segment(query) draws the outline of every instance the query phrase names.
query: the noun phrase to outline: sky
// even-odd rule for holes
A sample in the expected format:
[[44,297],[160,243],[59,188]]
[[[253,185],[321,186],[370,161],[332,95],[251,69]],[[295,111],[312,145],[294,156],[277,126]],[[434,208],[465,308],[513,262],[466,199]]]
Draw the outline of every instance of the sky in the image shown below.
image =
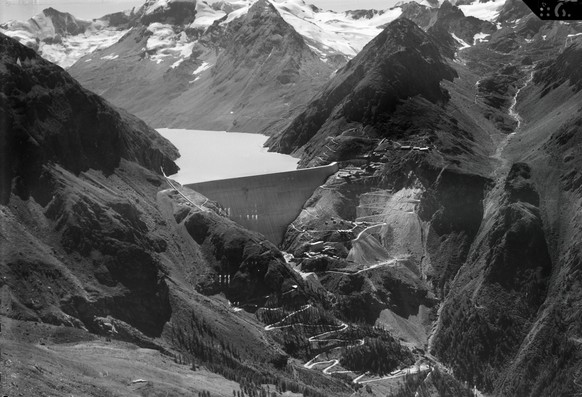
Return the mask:
[[[68,12],[81,19],[88,19],[97,18],[109,13],[141,6],[146,0],[36,0],[36,4],[32,4],[34,0],[0,0],[0,22],[4,22],[11,19],[21,20],[25,20],[37,14],[46,8],[51,7],[64,12]],[[323,9],[328,10],[342,11],[350,9],[386,9],[391,7],[399,0],[305,0],[308,4],[313,4]]]

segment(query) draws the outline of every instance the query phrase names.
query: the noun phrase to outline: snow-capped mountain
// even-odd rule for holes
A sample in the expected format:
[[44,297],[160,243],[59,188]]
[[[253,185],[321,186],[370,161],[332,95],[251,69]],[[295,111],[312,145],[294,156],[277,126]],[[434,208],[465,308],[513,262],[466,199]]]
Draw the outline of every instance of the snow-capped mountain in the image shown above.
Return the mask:
[[[280,0],[268,1],[242,0],[234,2],[176,1],[148,0],[132,17],[126,27],[134,28],[124,39],[106,49],[88,55],[71,67],[71,73],[86,86],[156,126],[165,126],[272,132],[283,127],[289,118],[301,111],[300,107],[340,68],[356,55],[392,21],[405,15],[427,30],[438,21],[442,24],[445,18],[437,15],[439,8],[423,5],[418,5],[427,21],[424,25],[406,12],[417,3],[411,3],[385,10],[360,10],[343,12],[325,11],[300,0]],[[496,29],[494,25],[465,15],[458,8],[448,5],[453,9],[443,29],[452,32],[464,42],[472,44],[475,35],[489,34]],[[498,4],[490,3],[488,9],[498,8]]]
[[532,26],[536,17],[514,1],[464,2],[408,2],[386,10],[326,11],[300,0],[248,0],[209,2],[203,1],[147,0],[140,9],[106,16],[91,22],[77,20],[71,15],[49,10],[24,23],[12,22],[3,26],[7,33],[36,48],[39,53],[65,67],[84,85],[155,126],[234,130],[272,133],[286,126],[288,120],[301,112],[301,107],[342,67],[357,54],[392,21],[398,18],[409,18],[432,36],[439,37],[443,52],[452,56],[459,49],[490,40],[497,51],[556,38],[558,42],[578,33],[570,27],[550,22],[539,24],[545,32],[534,37]]
[[[383,26],[397,18],[402,11],[398,8],[383,11],[371,10],[349,11],[345,12],[325,11],[302,0],[273,0],[272,4],[284,20],[303,36],[307,44],[323,58],[338,54],[351,58],[357,54],[367,43],[381,31]],[[248,13],[257,0],[246,0],[227,2],[222,1],[210,4],[204,1],[193,1],[189,2],[196,5],[196,17],[188,28],[206,28],[215,23],[226,25]],[[144,15],[148,15],[170,9],[177,3],[182,3],[169,0],[153,0],[146,2],[141,11]]]
[[[148,0],[134,15],[129,12],[114,14],[117,23],[113,27],[111,15],[92,21],[79,20],[67,13],[61,13],[53,9],[48,9],[24,22],[12,21],[0,26],[2,32],[35,49],[46,58],[65,67],[70,66],[83,55],[108,46],[119,40],[130,27],[140,24],[162,23],[160,18],[165,18],[170,25],[182,25],[184,30],[203,32],[214,25],[226,26],[236,19],[246,15],[256,0],[223,1],[212,3],[196,0],[183,1],[163,0]],[[339,55],[347,59],[354,57],[367,43],[381,31],[383,26],[400,16],[402,10],[398,7],[387,10],[364,10],[340,12],[322,10],[301,0],[276,0],[271,2],[282,18],[302,36],[313,51],[323,59]],[[58,27],[64,22],[78,25],[80,29],[60,31]],[[151,30],[160,29],[155,26]]]
[[[84,55],[110,46],[118,41],[132,26],[159,23],[172,26],[180,25],[181,29],[171,29],[167,26],[155,25],[151,27],[153,37],[148,50],[165,49],[163,57],[170,59],[173,55],[173,64],[188,56],[193,41],[212,27],[225,27],[235,20],[247,14],[256,0],[241,0],[209,2],[197,0],[147,0],[141,8],[105,16],[92,21],[80,20],[71,15],[50,8],[26,21],[13,21],[0,25],[0,31],[35,49],[39,54],[67,69]],[[343,12],[321,9],[302,0],[272,0],[272,4],[283,19],[303,37],[307,45],[323,60],[343,58],[347,60],[352,58],[390,22],[403,15],[412,4],[429,10],[439,8],[443,2],[430,2],[426,1],[401,3],[390,9],[380,10],[354,10]],[[495,0],[487,2],[453,1],[466,16],[488,21],[496,20],[506,0]],[[198,32],[194,37],[182,36],[181,31]],[[177,47],[173,51],[168,49],[173,46]]]
[[[324,11],[301,0],[277,0],[272,2],[249,0],[210,3],[203,1],[148,0],[138,10],[106,16],[91,22],[77,20],[71,15],[49,9],[26,22],[12,22],[3,26],[5,33],[34,48],[46,58],[66,68],[87,87],[99,93],[114,103],[131,111],[156,126],[182,126],[253,131],[277,127],[298,109],[334,72],[352,58],[391,21],[401,14],[400,8],[385,11],[371,10],[342,12]],[[67,22],[78,29],[61,29]],[[264,104],[272,104],[266,111]]]
[[[166,3],[148,2],[137,12],[132,31],[117,43],[108,48],[88,55],[75,64],[69,71],[83,84],[116,104],[134,113],[155,126],[174,126],[245,131],[259,131],[283,122],[322,85],[337,68],[345,63],[345,57],[323,57],[311,49],[302,35],[286,22],[272,3],[262,0],[254,3],[250,8],[240,7],[227,14],[219,7],[213,8],[205,3]],[[197,15],[204,15],[201,22]],[[214,15],[217,20],[207,16]]]
[[[4,24],[0,24],[0,32],[16,39],[21,43],[36,50],[44,58],[65,68],[69,67],[86,54],[110,46],[116,42],[126,33],[127,29],[115,27],[111,18],[105,18],[89,21],[78,19],[68,13],[60,12],[52,8],[48,8],[26,21],[10,21]],[[129,13],[125,16],[129,17]]]

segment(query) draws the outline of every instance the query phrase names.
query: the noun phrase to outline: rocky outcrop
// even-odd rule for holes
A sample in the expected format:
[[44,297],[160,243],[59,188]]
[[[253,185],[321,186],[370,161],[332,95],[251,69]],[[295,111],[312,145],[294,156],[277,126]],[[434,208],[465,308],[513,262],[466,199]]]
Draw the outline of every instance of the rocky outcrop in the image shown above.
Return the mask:
[[160,5],[160,2],[149,0],[136,12],[136,19],[139,18],[139,23],[147,25],[154,23],[170,24],[171,25],[183,26],[191,24],[195,19],[197,11],[196,12],[197,1],[169,1]]
[[454,372],[466,379],[475,378],[476,384],[485,389],[491,389],[505,368],[506,363],[517,353],[520,343],[526,336],[535,319],[541,305],[545,300],[553,265],[549,253],[540,212],[537,205],[539,199],[535,188],[529,180],[527,164],[515,164],[506,179],[506,193],[495,214],[482,229],[476,246],[451,287],[449,296],[440,316],[440,330],[434,340],[436,354],[447,362],[455,362]]
[[369,19],[373,18],[373,17],[378,15],[382,15],[384,12],[383,10],[367,9],[360,9],[358,10],[349,10],[345,12],[346,15],[352,18],[357,20],[362,18]]
[[516,0],[509,0],[505,2],[500,10],[499,15],[497,19],[500,23],[510,23],[515,21],[521,18],[526,17],[532,16],[530,10],[525,2]]
[[425,5],[422,5],[415,1],[411,1],[401,5],[400,7],[402,11],[401,18],[405,18],[410,20],[416,23],[420,27],[424,29],[429,27],[434,15],[437,11],[433,8]]
[[89,24],[85,21],[77,20],[75,17],[68,13],[59,12],[59,11],[51,7],[43,10],[44,15],[51,20],[55,30],[55,33],[61,35],[69,35],[67,34],[76,35],[85,32]]
[[429,24],[429,27],[435,26],[440,27],[452,34],[454,34],[468,44],[473,44],[474,36],[479,33],[491,34],[497,30],[494,24],[490,22],[484,21],[474,17],[466,17],[460,9],[447,1],[444,1],[436,13],[433,22]]
[[[252,233],[240,226],[227,221],[215,214],[192,213],[184,219],[184,227],[201,248],[203,254],[216,274],[228,275],[229,279],[227,287],[222,288],[228,299],[234,302],[252,302],[253,307],[264,306],[267,296],[291,290],[293,285],[297,286],[303,283],[298,276],[285,265],[285,261],[280,251],[272,244],[264,240],[262,236]],[[198,287],[200,291],[206,294],[212,294],[220,291],[220,287],[215,279],[210,279],[205,282],[200,283]]]

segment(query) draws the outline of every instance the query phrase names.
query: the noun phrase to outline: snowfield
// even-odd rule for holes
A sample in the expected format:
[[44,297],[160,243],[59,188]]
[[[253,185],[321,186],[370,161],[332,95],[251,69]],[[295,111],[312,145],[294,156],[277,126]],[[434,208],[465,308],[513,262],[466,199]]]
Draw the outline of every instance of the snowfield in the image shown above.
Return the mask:
[[494,22],[498,16],[501,8],[505,4],[505,0],[496,0],[483,3],[476,1],[474,3],[467,5],[460,5],[458,6],[463,12],[466,16],[472,16],[477,18],[483,20]]
[[[381,32],[384,26],[398,18],[402,12],[400,7],[384,10],[374,10],[368,14],[358,16],[354,11],[338,12],[320,9],[301,0],[271,0],[271,4],[275,7],[285,21],[304,37],[306,43],[317,56],[325,62],[331,57],[338,55],[350,59],[362,50],[366,44]],[[106,48],[117,42],[128,31],[111,29],[104,21],[78,21],[89,26],[84,34],[59,36],[51,19],[41,13],[26,22],[12,21],[0,28],[2,32],[37,50],[43,57],[65,68],[69,67],[82,57],[97,50]],[[145,15],[164,10],[173,2],[191,2],[196,4],[196,19],[187,27],[191,29],[205,30],[219,20],[222,25],[228,24],[234,20],[245,15],[257,0],[236,0],[231,2],[221,1],[211,4],[205,1],[185,0],[148,0],[140,11]],[[160,64],[167,61],[166,67],[176,68],[189,57],[196,42],[187,36],[185,32],[177,32],[172,25],[155,22],[146,27],[153,34],[148,38],[145,48],[151,61]],[[472,4],[459,6],[466,15],[492,21],[498,16],[500,8],[506,0],[495,0],[487,3],[476,2]],[[486,34],[475,35],[476,40],[483,41],[487,39]],[[115,60],[118,56],[108,55],[100,59]],[[456,38],[463,48],[467,45]]]
[[167,57],[172,57],[176,61],[170,66],[173,68],[177,67],[187,58],[191,55],[195,41],[189,42],[186,33],[182,32],[175,34],[171,25],[159,23],[156,22],[149,25],[148,29],[152,34],[148,39],[146,45],[146,49],[150,54],[150,59],[159,64]]
[[[350,58],[354,57],[368,42],[382,31],[383,26],[399,17],[403,11],[399,8],[379,12],[371,18],[363,18],[357,19],[347,12],[325,11],[312,6],[301,0],[273,0],[272,3],[285,21],[294,27],[296,31],[304,37],[308,45],[323,59],[330,55],[340,54]],[[237,8],[228,15],[227,19],[221,23],[226,24],[246,14],[255,1],[240,1],[235,3]]]
[[26,21],[11,21],[5,24],[0,28],[0,32],[17,40],[23,44],[36,49],[38,53],[46,59],[66,69],[71,66],[82,57],[95,51],[106,48],[114,44],[130,30],[111,29],[105,21],[77,21],[90,24],[83,34],[62,36],[56,33],[56,29],[51,19],[41,13]]
[[383,26],[399,17],[402,13],[401,9],[397,8],[376,14],[371,19],[365,18],[356,19],[346,12],[342,13],[331,11],[316,10],[301,0],[274,0],[273,4],[286,22],[293,26],[297,32],[306,38],[308,43],[325,52],[338,53],[352,59],[365,45],[382,31]]
[[[401,9],[397,8],[390,10],[375,12],[371,18],[356,18],[348,12],[323,11],[300,0],[272,0],[271,2],[285,21],[294,27],[296,31],[304,37],[308,46],[325,62],[329,56],[342,55],[349,59],[353,58],[365,45],[382,31],[383,26],[401,16]],[[193,43],[188,43],[188,38],[174,33],[172,26],[159,23],[151,23],[147,29],[154,34],[148,39],[146,50],[150,55],[150,60],[160,64],[167,57],[172,57],[173,61],[172,68],[179,66],[183,60],[189,56],[192,50]],[[221,2],[211,5],[203,1],[197,1],[196,6],[196,18],[189,28],[200,29],[204,30],[219,20],[224,19],[220,24],[225,25],[247,14],[256,0],[240,0],[231,2]],[[145,14],[151,13],[161,8],[167,7],[173,0],[152,0],[144,6]]]

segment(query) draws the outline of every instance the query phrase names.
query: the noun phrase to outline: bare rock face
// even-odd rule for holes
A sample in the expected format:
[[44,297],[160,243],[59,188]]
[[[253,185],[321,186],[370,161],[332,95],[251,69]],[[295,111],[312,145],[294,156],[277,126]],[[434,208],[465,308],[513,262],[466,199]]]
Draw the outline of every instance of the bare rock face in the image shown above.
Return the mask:
[[466,17],[460,9],[447,1],[445,1],[438,10],[433,22],[428,27],[441,26],[450,33],[454,34],[461,39],[469,44],[473,44],[473,38],[475,34],[482,33],[491,34],[497,30],[494,24],[490,22],[484,21],[474,17]]
[[[196,2],[192,1],[180,2],[181,1],[169,2],[167,5],[155,8],[155,1],[147,1],[137,13],[138,17],[141,14],[140,22],[146,25],[156,22],[159,23],[184,26],[193,22],[196,15]],[[151,12],[145,13],[146,10],[151,10]]]
[[88,25],[87,21],[83,21],[77,20],[72,14],[60,12],[52,7],[43,10],[44,15],[52,20],[52,22],[55,28],[55,33],[61,35],[68,35],[66,34],[76,35],[82,33],[84,33]]
[[[518,352],[519,342],[524,339],[533,323],[541,305],[545,300],[553,265],[550,257],[540,212],[536,203],[540,198],[529,180],[527,164],[517,164],[511,170],[506,181],[506,195],[487,229],[482,230],[472,254],[452,286],[449,300],[440,315],[444,330],[435,337],[435,352],[446,360],[457,364],[455,371],[466,371],[464,377],[476,376],[476,382],[489,390],[493,388],[495,380],[500,376],[509,357],[513,357]],[[470,349],[474,351],[469,357],[478,356],[479,360],[469,358],[465,360],[455,354]],[[477,334],[480,341],[478,346],[473,345]],[[455,350],[446,350],[454,344]],[[477,279],[470,280],[471,275]]]
[[[264,306],[265,297],[283,291],[290,291],[293,285],[301,284],[300,279],[285,265],[285,261],[280,251],[272,244],[259,235],[255,234],[232,222],[227,222],[221,217],[213,213],[198,213],[187,215],[183,222],[185,228],[202,250],[210,264],[217,273],[230,276],[225,293],[229,300],[237,302],[252,302],[256,307]],[[220,292],[215,280],[209,280],[199,285],[200,291],[207,294]]]

